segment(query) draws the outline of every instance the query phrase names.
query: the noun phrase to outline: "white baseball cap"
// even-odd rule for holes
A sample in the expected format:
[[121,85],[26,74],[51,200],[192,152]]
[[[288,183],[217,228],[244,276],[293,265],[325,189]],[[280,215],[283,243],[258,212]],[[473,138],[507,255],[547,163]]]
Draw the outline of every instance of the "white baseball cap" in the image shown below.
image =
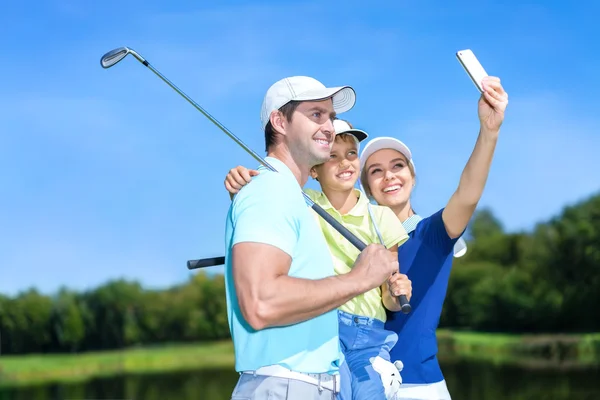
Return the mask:
[[356,99],[356,95],[354,89],[349,86],[344,86],[328,88],[316,79],[305,76],[295,76],[282,79],[273,84],[268,90],[263,101],[261,111],[261,117],[262,129],[264,130],[269,121],[272,112],[279,109],[283,106],[291,101],[317,101],[332,98],[334,110],[338,114],[342,113],[349,110],[354,106]]
[[403,154],[407,159],[407,161],[412,165],[414,173],[416,174],[415,166],[412,158],[412,154],[409,148],[401,141],[397,139],[390,137],[379,137],[372,140],[366,144],[360,156],[360,169],[362,170],[368,158],[374,153],[380,150],[385,149],[392,149],[397,151]]
[[352,135],[357,139],[357,142],[361,142],[366,139],[368,135],[365,131],[353,128],[346,121],[339,119],[334,119],[333,124],[336,135],[342,134],[344,133]]
[[[366,144],[360,156],[360,169],[362,171],[367,160],[373,153],[383,149],[393,149],[403,154],[411,165],[416,175],[416,170],[410,149],[401,141],[391,137],[378,137]],[[453,257],[458,258],[464,256],[467,251],[467,245],[465,240],[461,237],[460,237],[455,244],[453,250]],[[364,189],[361,182],[361,190],[364,191]]]

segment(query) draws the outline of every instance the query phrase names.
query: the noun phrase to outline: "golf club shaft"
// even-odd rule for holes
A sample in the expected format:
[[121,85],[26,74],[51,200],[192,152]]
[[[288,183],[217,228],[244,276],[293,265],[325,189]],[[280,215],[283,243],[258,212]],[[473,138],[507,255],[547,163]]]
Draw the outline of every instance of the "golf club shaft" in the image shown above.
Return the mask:
[[[277,172],[276,169],[249,147],[240,139],[181,90],[151,65],[148,61],[141,57],[135,57],[140,61],[173,89],[177,92],[225,133],[252,156],[256,160],[272,171]],[[337,221],[323,209],[312,201],[308,195],[303,192],[306,201],[315,212],[324,219],[349,241],[361,252],[367,246],[361,241],[346,228]]]
[[[129,52],[139,61],[153,72],[174,90],[191,104],[225,133],[259,162],[272,171],[277,172],[274,167],[268,163],[217,120],[180,89],[155,68],[143,57],[129,48]],[[362,251],[366,248],[366,244],[359,239],[333,217],[315,203],[310,198],[305,192],[302,192],[306,201],[315,212],[326,221],[360,251]],[[408,303],[406,296],[400,296],[400,300],[401,306]]]

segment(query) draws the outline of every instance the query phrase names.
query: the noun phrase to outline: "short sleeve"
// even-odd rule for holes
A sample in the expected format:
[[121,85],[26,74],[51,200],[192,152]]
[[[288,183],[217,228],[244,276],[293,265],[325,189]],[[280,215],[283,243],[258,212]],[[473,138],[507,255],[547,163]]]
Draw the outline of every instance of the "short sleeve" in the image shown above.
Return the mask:
[[408,240],[409,237],[401,222],[391,209],[385,206],[377,206],[377,211],[378,219],[377,223],[384,242],[385,247],[389,248],[395,245],[399,246]]
[[301,207],[304,202],[300,203],[294,196],[301,196],[301,192],[297,190],[289,190],[284,179],[274,174],[267,174],[255,179],[252,185],[245,186],[234,199],[231,214],[233,231],[232,246],[238,243],[249,242],[263,243],[279,248],[293,258],[294,248],[298,239],[297,207]]
[[451,253],[455,244],[464,231],[457,237],[453,239],[447,233],[442,217],[444,209],[443,208],[430,216],[420,221],[416,227],[414,235],[420,239],[427,246],[439,254],[443,254],[445,255]]

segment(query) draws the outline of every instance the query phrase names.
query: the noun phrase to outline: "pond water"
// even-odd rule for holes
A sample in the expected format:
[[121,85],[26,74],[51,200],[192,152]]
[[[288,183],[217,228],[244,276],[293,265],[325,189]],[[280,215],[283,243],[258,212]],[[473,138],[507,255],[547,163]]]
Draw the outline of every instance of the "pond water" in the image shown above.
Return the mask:
[[[82,400],[86,399],[105,400],[163,400],[167,399],[184,400],[228,400],[232,390],[239,376],[230,369],[225,369],[143,375],[130,375],[95,379],[85,383],[69,384],[55,384],[30,387],[0,389],[0,400]],[[451,363],[447,362],[442,365],[450,392],[454,400],[583,400],[600,399],[600,369],[584,369],[564,371],[555,370],[528,369],[513,367],[500,367],[485,363],[460,361]]]

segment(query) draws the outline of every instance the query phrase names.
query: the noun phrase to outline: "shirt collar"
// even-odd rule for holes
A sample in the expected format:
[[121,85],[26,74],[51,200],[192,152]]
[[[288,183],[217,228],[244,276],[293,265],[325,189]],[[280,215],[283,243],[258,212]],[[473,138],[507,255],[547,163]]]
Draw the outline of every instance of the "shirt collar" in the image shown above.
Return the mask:
[[[359,197],[357,203],[346,215],[350,215],[356,217],[361,217],[367,215],[367,207],[369,202],[366,195],[358,189],[354,189],[355,194]],[[334,210],[339,213],[332,205],[326,195],[321,191],[318,196],[315,198],[315,202],[324,209],[329,209]]]
[[403,222],[402,223],[403,226],[407,233],[414,231],[417,225],[423,218],[416,214],[414,214],[411,216]]
[[[282,161],[274,157],[268,156],[263,159],[274,168],[277,172],[285,175],[294,179],[295,182],[298,182],[295,176],[289,167]],[[258,172],[267,171],[271,170],[265,166],[261,164],[258,168]]]

